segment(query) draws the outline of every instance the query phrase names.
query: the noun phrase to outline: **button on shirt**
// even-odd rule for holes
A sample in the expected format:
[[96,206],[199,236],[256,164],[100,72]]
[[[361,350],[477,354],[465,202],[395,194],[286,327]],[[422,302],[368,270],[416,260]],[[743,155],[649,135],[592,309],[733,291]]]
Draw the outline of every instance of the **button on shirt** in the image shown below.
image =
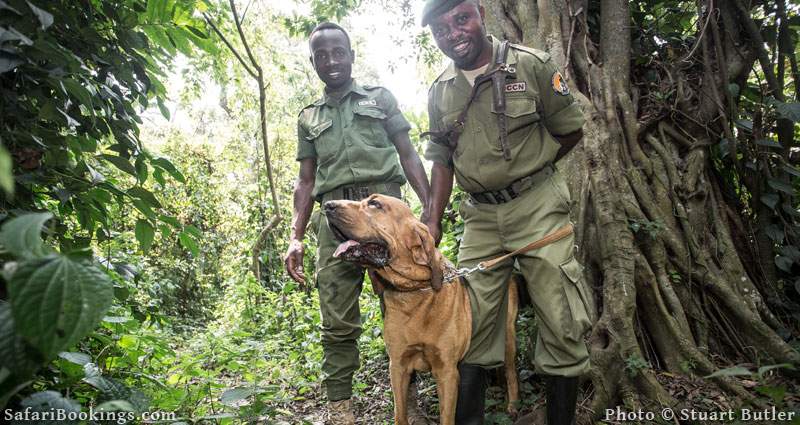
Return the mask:
[[410,125],[398,108],[396,98],[384,87],[361,86],[353,80],[346,88],[333,93],[326,93],[323,98],[302,110],[298,118],[298,138],[297,161],[316,157],[317,165],[315,184],[312,195],[317,201],[326,193],[341,186],[375,183],[395,183],[402,184],[406,182],[395,147],[391,140],[398,132],[410,130]]

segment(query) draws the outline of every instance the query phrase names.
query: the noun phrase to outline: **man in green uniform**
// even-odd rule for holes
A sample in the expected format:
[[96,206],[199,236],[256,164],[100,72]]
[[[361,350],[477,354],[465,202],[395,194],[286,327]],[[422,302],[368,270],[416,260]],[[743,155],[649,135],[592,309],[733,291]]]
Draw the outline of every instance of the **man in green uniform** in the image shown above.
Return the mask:
[[[301,111],[298,118],[298,142],[297,159],[300,163],[300,173],[294,189],[294,208],[289,246],[285,258],[285,266],[291,277],[301,284],[306,282],[302,267],[304,251],[302,242],[315,200],[321,202],[339,199],[360,200],[375,192],[400,198],[402,185],[408,180],[424,206],[428,204],[429,183],[421,162],[410,142],[408,134],[410,126],[399,110],[394,97],[386,88],[360,85],[350,77],[355,56],[347,33],[338,25],[325,23],[315,27],[310,36],[311,61],[318,76],[325,84],[325,94],[321,99]],[[322,317],[323,373],[330,409],[330,424],[354,424],[354,418],[351,401],[353,374],[359,365],[358,338],[362,331],[358,300],[364,277],[364,268],[332,257],[338,243],[323,216],[318,229],[318,245],[316,271]]]
[[[453,61],[430,87],[428,108],[432,136],[425,157],[434,162],[431,180],[431,210],[428,225],[437,240],[441,237],[440,221],[452,190],[453,179],[470,196],[460,205],[465,227],[458,260],[460,267],[474,267],[477,263],[517,250],[569,223],[570,196],[565,182],[553,164],[582,139],[583,117],[556,65],[547,53],[518,45],[509,45],[486,34],[483,8],[477,0],[427,0],[422,25],[429,25],[438,48]],[[568,425],[574,421],[578,377],[589,369],[589,355],[583,336],[590,327],[587,291],[583,286],[581,267],[573,256],[574,237],[570,236],[543,248],[516,256],[515,261],[525,279],[539,322],[535,359],[538,372],[546,375],[548,425]],[[470,347],[459,368],[460,380],[456,419],[458,425],[481,424],[484,416],[485,370],[503,364],[507,283],[514,267],[513,260],[489,270],[475,272],[467,277],[473,313],[473,333]]]

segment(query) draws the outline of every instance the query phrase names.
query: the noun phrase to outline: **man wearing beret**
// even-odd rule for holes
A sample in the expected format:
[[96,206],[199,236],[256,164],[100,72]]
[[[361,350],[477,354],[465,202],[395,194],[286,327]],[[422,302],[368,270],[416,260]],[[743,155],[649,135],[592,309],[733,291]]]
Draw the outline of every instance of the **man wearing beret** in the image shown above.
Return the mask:
[[[290,242],[285,258],[285,269],[296,282],[305,283],[303,268],[304,247],[302,243],[315,200],[322,203],[339,199],[360,200],[375,192],[400,198],[402,185],[408,180],[424,206],[428,204],[429,183],[421,162],[409,139],[408,132],[410,125],[399,109],[394,96],[386,88],[358,84],[351,76],[355,56],[348,34],[341,26],[331,23],[322,23],[312,30],[309,39],[311,55],[310,60],[319,78],[325,85],[325,92],[321,99],[303,108],[298,117],[298,138],[297,159],[300,163],[300,173],[294,189],[294,207]],[[364,277],[364,268],[332,256],[339,244],[323,216],[318,227],[316,276],[322,320],[323,376],[329,405],[327,425],[354,425],[355,419],[351,400],[353,375],[359,365],[358,339],[361,333],[361,315],[358,301]],[[424,419],[414,402],[409,402],[409,418]],[[409,395],[414,398],[416,389],[409,389]]]
[[[423,14],[422,26],[429,26],[438,47],[452,62],[430,87],[428,104],[431,133],[425,156],[434,163],[431,180],[431,212],[426,223],[437,240],[441,237],[441,218],[450,196],[454,179],[467,196],[459,208],[465,227],[458,258],[460,267],[472,267],[482,261],[510,253],[570,223],[570,196],[567,185],[554,164],[581,140],[584,118],[555,63],[546,52],[504,42],[486,34],[483,8],[477,0],[427,0]],[[583,337],[590,328],[590,298],[582,279],[582,268],[574,257],[574,237],[570,236],[538,250],[527,252],[491,269],[466,276],[473,315],[473,328],[470,348],[459,366],[460,380],[456,419],[457,425],[483,424],[487,369],[503,365],[506,316],[507,284],[515,264],[523,275],[539,321],[534,361],[538,372],[545,375],[548,425],[571,425],[574,421],[579,377],[589,369],[589,354]]]

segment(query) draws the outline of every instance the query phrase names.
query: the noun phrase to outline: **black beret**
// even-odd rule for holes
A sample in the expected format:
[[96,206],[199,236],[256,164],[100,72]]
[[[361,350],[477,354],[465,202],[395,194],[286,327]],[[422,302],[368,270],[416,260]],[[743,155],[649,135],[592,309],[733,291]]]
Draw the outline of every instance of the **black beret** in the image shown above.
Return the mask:
[[421,23],[423,27],[427,26],[432,19],[450,10],[461,3],[466,0],[427,0],[423,10],[422,19]]

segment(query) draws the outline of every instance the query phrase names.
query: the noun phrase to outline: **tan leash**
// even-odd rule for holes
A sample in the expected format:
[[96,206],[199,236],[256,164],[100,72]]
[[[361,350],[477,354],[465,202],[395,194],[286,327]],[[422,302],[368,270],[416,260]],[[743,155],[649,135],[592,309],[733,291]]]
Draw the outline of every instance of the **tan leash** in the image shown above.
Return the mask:
[[478,263],[475,267],[469,268],[463,268],[456,270],[454,275],[450,276],[445,276],[445,280],[468,275],[476,271],[485,271],[510,258],[533,250],[541,248],[561,240],[574,233],[574,227],[572,223],[569,223],[564,226],[549,234],[523,247],[508,254],[489,260]]

